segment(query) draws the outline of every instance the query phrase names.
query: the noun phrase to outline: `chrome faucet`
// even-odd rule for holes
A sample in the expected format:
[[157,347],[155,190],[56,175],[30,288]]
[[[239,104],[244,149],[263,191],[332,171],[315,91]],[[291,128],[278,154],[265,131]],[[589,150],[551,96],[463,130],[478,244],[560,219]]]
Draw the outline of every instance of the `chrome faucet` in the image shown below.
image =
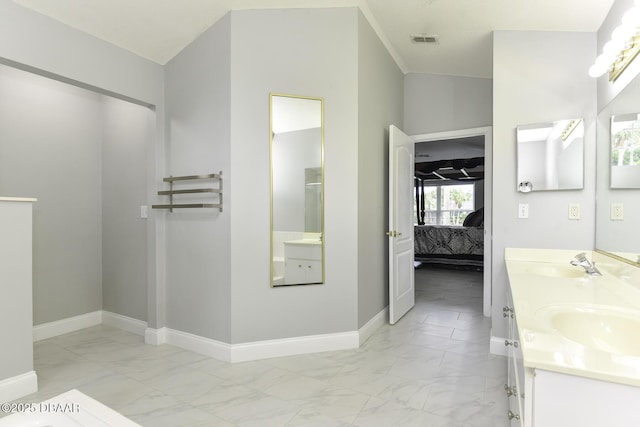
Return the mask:
[[570,264],[574,266],[580,266],[584,268],[586,273],[592,276],[600,276],[601,274],[595,265],[595,262],[591,262],[586,258],[586,254],[584,252],[576,255],[574,260],[570,260]]

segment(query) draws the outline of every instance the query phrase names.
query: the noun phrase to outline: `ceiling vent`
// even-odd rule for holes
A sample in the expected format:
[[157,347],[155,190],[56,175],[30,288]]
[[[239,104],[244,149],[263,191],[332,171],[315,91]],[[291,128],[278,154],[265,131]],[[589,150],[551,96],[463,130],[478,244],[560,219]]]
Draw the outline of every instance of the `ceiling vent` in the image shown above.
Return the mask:
[[411,39],[413,43],[430,44],[438,44],[439,42],[439,37],[436,35],[413,35],[412,34]]

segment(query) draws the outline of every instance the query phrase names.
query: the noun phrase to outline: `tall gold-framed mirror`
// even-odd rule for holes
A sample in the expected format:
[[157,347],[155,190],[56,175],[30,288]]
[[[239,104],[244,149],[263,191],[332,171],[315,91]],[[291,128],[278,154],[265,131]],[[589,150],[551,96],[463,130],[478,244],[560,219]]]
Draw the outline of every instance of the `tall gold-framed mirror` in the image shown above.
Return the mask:
[[324,283],[324,134],[323,99],[319,98],[295,95],[270,93],[270,104],[271,238],[271,273],[270,282],[272,287],[282,286],[316,284]]

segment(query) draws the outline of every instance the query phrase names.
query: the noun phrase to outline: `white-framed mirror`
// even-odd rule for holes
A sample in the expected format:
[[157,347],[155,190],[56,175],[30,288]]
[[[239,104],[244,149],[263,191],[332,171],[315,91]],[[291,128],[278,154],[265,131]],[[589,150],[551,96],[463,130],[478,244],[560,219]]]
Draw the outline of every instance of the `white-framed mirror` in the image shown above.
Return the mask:
[[559,190],[571,190],[582,189],[584,184],[584,124],[582,118],[574,118],[545,123],[523,125],[517,126],[517,190],[521,192]]
[[282,286],[316,284],[324,283],[324,150],[323,99],[305,96],[271,93],[270,98],[270,153],[271,175],[271,275],[270,282],[272,287]]

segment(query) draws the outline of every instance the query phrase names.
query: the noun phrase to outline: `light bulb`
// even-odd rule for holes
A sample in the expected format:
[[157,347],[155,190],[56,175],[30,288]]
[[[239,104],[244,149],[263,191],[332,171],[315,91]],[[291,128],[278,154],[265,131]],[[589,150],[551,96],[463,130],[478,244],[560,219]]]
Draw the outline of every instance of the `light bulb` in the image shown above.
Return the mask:
[[608,68],[608,67],[602,64],[600,64],[594,63],[589,69],[589,76],[595,78],[599,77],[603,75],[607,72]]
[[614,40],[612,39],[605,44],[603,48],[603,53],[606,55],[616,57],[623,50],[624,46],[624,42],[622,41]]
[[622,20],[623,25],[628,26],[633,28],[637,27],[640,23],[640,7],[633,7],[623,15]]
[[596,64],[607,67],[607,68],[611,66],[611,64],[615,61],[616,57],[615,55],[608,55],[604,53],[603,53],[596,58],[595,63]]
[[635,33],[635,29],[631,27],[623,25],[619,25],[612,33],[611,39],[625,44],[632,38]]

